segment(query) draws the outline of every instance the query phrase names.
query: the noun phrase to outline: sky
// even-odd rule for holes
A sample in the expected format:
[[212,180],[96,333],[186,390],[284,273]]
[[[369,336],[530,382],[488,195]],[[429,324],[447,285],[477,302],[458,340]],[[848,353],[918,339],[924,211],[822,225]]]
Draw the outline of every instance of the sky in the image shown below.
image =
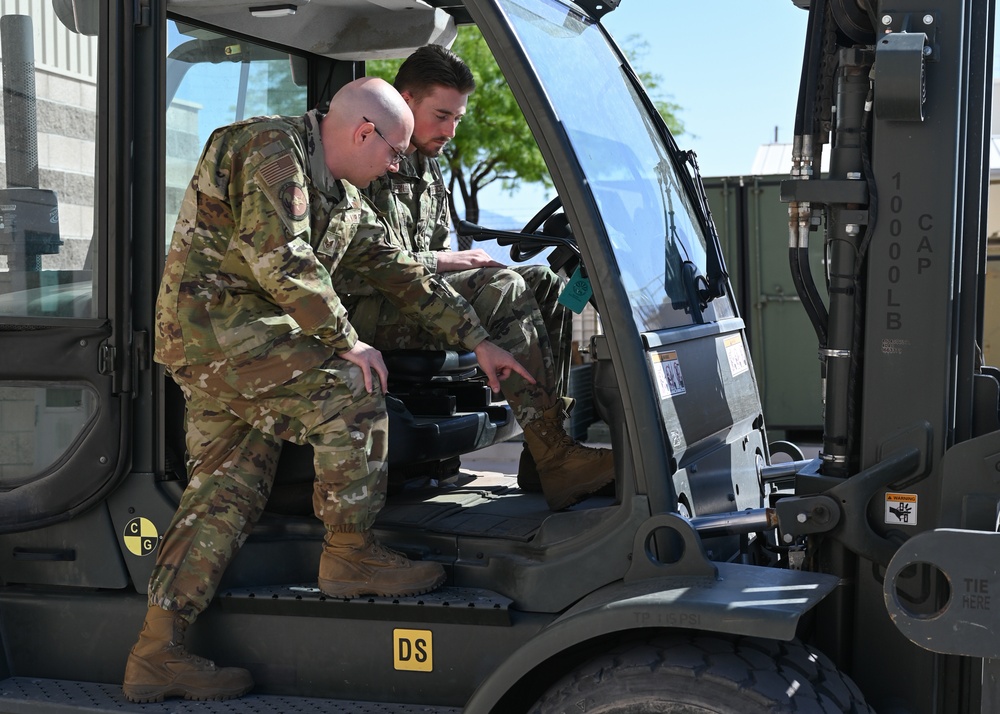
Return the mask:
[[[632,36],[646,45],[644,54],[633,62],[637,70],[659,76],[659,86],[654,98],[666,99],[682,107],[678,113],[686,132],[676,137],[680,148],[695,150],[703,177],[749,174],[758,145],[774,141],[776,126],[779,141],[791,141],[807,15],[788,0],[620,0],[620,5],[601,20],[621,47],[630,47]],[[480,206],[524,224],[554,192],[542,196],[538,185],[510,194],[494,186],[485,191]]]
[[[676,138],[683,149],[695,149],[704,177],[749,174],[758,146],[775,141],[789,143],[792,136],[808,12],[795,6],[791,0],[620,0],[619,7],[605,16],[602,23],[623,47],[629,35],[638,35],[648,43],[649,52],[637,68],[660,75],[667,98],[681,106],[680,116],[688,132]],[[995,60],[993,77],[1000,76]],[[994,56],[1000,55],[995,37]]]
[[[808,13],[787,0],[620,0],[620,6],[603,17],[602,23],[622,47],[629,47],[628,37],[634,35],[647,44],[647,53],[636,62],[636,69],[660,76],[659,96],[680,106],[679,116],[685,126],[685,133],[676,137],[680,148],[695,150],[703,177],[750,175],[757,149],[764,143],[791,143]],[[526,195],[507,195],[495,189],[481,205],[489,210],[491,201],[500,213],[527,220],[541,204],[537,187]],[[1000,76],[994,63],[994,76]]]
[[660,90],[665,98],[679,105],[685,132],[676,138],[681,148],[695,150],[703,176],[717,176],[749,174],[758,145],[774,142],[776,131],[779,142],[791,142],[806,26],[807,14],[788,0],[625,0],[601,21],[621,46],[629,46],[628,38],[635,34],[647,43],[648,52],[636,62],[638,70],[660,75]]

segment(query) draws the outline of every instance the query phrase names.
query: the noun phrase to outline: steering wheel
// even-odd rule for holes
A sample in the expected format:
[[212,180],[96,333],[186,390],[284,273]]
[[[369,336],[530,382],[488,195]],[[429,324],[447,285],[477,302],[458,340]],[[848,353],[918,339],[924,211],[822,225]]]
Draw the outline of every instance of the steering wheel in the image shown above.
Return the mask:
[[559,210],[562,206],[561,198],[557,195],[540,209],[525,225],[521,231],[525,233],[535,233],[543,225],[545,221]]
[[[542,225],[562,207],[561,197],[556,196],[539,210],[524,226],[521,230],[522,233],[530,234],[537,232]],[[543,246],[523,249],[516,243],[511,245],[510,252],[511,259],[515,262],[525,262],[538,254],[550,246]]]

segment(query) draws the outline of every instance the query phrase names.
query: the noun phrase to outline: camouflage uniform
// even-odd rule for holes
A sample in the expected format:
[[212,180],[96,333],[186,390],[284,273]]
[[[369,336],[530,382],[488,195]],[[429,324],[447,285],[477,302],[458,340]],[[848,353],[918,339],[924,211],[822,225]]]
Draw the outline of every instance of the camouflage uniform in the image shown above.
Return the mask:
[[[444,273],[439,275],[470,303],[496,343],[513,354],[539,382],[534,388],[515,374],[504,383],[504,392],[522,425],[536,417],[536,408],[550,404],[568,388],[570,361],[571,313],[557,301],[564,282],[547,266],[529,265],[504,268],[493,267]],[[437,160],[414,153],[400,165],[398,174],[380,177],[365,192],[390,226],[389,237],[434,272],[437,268],[437,252],[449,249],[450,216],[447,191]],[[355,282],[336,284],[351,312],[353,324],[365,340],[382,349],[447,346],[424,331],[370,288]]]
[[467,304],[437,277],[385,240],[385,230],[355,187],[332,178],[325,163],[316,112],[297,118],[257,118],[217,130],[209,140],[184,199],[171,244],[156,307],[156,360],[164,365],[185,394],[189,480],[179,508],[163,539],[150,583],[150,603],[193,620],[209,603],[225,568],[258,519],[270,493],[282,440],[315,447],[314,511],[330,531],[367,531],[384,501],[387,445],[384,397],[378,388],[367,394],[360,368],[334,355],[352,349],[358,337],[333,286],[331,274],[342,267],[379,285],[386,299],[442,339],[472,349],[489,336]]

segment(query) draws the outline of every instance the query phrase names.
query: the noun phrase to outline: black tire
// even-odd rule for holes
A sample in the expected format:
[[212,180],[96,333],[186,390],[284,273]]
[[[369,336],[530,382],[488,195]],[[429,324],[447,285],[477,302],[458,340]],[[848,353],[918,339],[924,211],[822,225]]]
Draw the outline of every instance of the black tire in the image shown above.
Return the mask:
[[786,642],[691,632],[665,635],[621,646],[586,663],[561,679],[528,711],[532,714],[759,714],[779,712],[874,714],[856,685],[823,654],[797,641]]

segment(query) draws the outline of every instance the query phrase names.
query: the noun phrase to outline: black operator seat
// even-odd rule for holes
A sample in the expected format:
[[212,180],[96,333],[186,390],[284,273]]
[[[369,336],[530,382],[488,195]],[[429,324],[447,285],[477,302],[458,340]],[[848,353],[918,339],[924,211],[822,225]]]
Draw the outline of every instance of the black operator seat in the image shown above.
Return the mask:
[[[389,419],[389,489],[398,491],[408,481],[418,478],[443,478],[458,472],[459,456],[517,437],[521,431],[508,404],[492,401],[492,392],[478,371],[475,355],[470,352],[413,349],[382,352],[390,375],[386,400]],[[267,510],[292,515],[311,514],[312,484],[315,476],[312,447],[284,443]],[[185,481],[184,409],[182,393],[172,379],[165,377],[165,431],[168,472]]]
[[[457,473],[460,456],[515,437],[521,431],[507,402],[493,403],[491,390],[479,372],[474,353],[448,350],[405,349],[382,352],[389,374],[386,400],[389,419],[389,491],[399,490],[410,480],[432,478],[441,479]],[[285,443],[283,448],[268,509],[279,513],[303,514],[312,513],[311,498],[314,473],[312,447]]]

